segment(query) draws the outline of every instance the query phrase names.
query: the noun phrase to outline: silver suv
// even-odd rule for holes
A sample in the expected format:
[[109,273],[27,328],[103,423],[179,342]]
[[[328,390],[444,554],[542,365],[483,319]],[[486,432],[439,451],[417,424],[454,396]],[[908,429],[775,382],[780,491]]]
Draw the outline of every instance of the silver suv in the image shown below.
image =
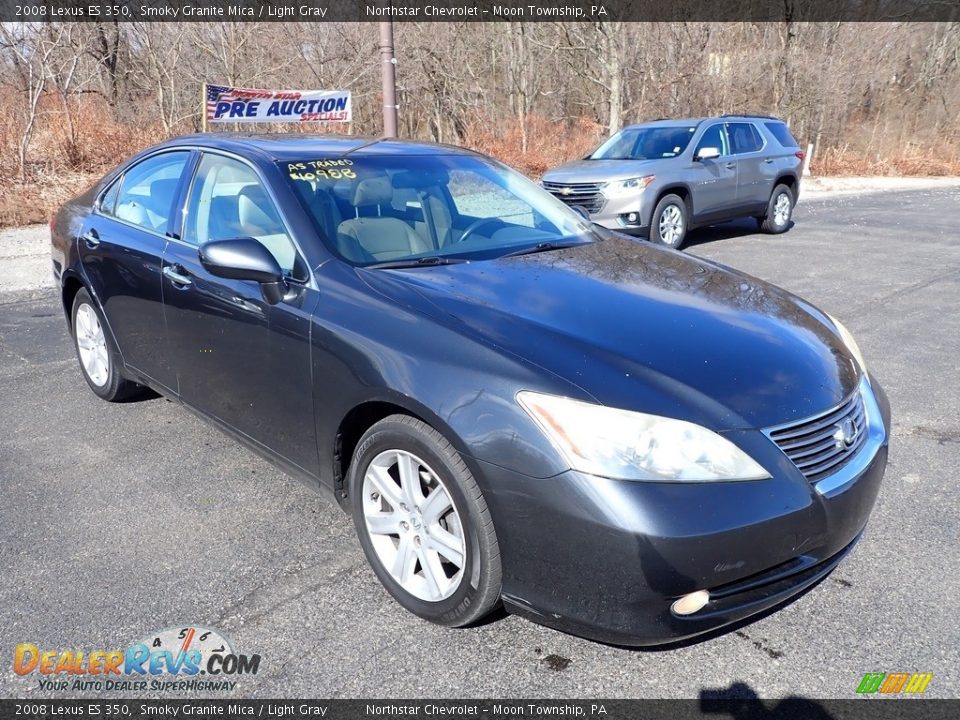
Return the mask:
[[788,229],[798,193],[804,154],[783,121],[769,116],[724,116],[717,118],[654,121],[625,127],[585,158],[548,171],[541,180],[542,186],[565,203],[588,214],[592,221],[608,228],[632,234],[647,234],[650,239],[678,249],[683,245],[689,229],[752,215],[764,231],[778,234]]

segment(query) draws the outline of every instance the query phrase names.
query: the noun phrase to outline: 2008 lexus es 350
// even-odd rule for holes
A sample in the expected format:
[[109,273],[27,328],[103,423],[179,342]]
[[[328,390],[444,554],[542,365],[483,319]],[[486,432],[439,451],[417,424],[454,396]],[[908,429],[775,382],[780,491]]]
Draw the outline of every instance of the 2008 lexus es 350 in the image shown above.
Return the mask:
[[864,529],[886,467],[890,408],[849,332],[835,319],[786,291],[725,267],[598,228],[520,175],[491,159],[466,150],[423,143],[341,137],[198,135],[175,139],[137,154],[60,210],[51,222],[54,272],[84,378],[95,394],[112,402],[150,388],[187,406],[288,472],[329,493],[351,514],[364,552],[383,585],[403,607],[430,621],[457,627],[476,621],[501,602],[512,612],[579,635],[627,645],[660,644],[703,633],[776,605],[820,581],[851,551]]

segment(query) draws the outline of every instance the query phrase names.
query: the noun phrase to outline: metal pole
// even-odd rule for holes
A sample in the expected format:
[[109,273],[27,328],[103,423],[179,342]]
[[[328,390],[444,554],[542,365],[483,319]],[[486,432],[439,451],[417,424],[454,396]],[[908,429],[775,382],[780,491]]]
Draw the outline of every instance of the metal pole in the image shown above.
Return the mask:
[[397,111],[395,77],[396,59],[394,55],[393,25],[392,21],[381,21],[380,26],[380,44],[379,48],[382,70],[383,100],[384,104],[383,119],[384,135],[388,137],[397,137]]
[[201,102],[202,132],[207,133],[207,84],[205,81],[201,87]]

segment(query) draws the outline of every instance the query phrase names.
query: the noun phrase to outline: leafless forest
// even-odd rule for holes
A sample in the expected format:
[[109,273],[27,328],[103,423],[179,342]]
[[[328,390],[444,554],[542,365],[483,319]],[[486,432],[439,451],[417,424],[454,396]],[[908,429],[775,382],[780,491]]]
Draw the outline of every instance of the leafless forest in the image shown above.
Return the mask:
[[[813,172],[824,174],[960,174],[960,23],[398,23],[395,28],[401,136],[467,145],[488,152],[533,175],[584,152],[619,125],[643,119],[739,112],[774,114],[787,118],[801,143],[816,143]],[[0,225],[44,220],[54,203],[137,149],[170,135],[199,130],[202,82],[277,88],[351,89],[355,95],[353,127],[265,127],[272,132],[345,131],[376,135],[381,130],[380,72],[376,23],[232,23],[24,24],[0,23]]]

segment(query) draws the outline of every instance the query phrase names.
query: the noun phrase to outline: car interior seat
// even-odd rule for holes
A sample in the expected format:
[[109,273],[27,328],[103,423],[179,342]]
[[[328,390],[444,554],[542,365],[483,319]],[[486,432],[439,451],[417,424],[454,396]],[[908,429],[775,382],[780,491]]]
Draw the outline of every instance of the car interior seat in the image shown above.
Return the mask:
[[357,216],[340,223],[337,234],[338,249],[345,257],[360,262],[368,260],[368,256],[377,261],[384,261],[427,252],[431,247],[413,228],[401,219],[382,215],[384,211],[388,212],[392,209],[393,188],[389,178],[384,175],[361,180],[355,184],[352,203]]

